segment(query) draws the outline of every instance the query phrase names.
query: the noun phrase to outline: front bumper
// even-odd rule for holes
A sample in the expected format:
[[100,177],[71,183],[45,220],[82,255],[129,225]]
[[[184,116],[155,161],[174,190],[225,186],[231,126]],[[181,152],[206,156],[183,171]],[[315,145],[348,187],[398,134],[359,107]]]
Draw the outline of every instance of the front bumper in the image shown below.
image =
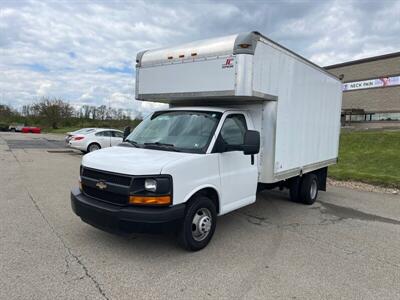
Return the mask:
[[114,233],[154,232],[165,232],[173,230],[179,222],[184,217],[185,209],[185,204],[181,204],[168,207],[139,207],[135,206],[123,207],[111,204],[86,196],[78,189],[71,190],[71,205],[74,212],[85,222],[93,226],[102,230]]

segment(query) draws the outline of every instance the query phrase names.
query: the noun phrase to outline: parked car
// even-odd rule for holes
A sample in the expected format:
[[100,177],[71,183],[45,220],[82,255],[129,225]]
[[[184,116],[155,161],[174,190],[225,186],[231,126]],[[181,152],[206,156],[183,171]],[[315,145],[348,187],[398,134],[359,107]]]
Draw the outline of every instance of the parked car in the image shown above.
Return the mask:
[[119,130],[113,129],[109,129],[93,128],[93,130],[87,130],[82,133],[74,134],[68,142],[68,146],[72,148],[80,150],[85,153],[88,152],[92,152],[99,149],[114,146],[122,143],[123,139],[123,132]]
[[11,124],[8,129],[9,131],[16,132],[21,132],[23,127],[25,127],[25,124]]
[[37,133],[37,134],[41,133],[41,128],[37,127],[34,127],[30,126],[32,127],[24,126],[26,127],[22,127],[21,132],[24,133]]
[[65,143],[68,144],[71,139],[74,135],[81,134],[83,134],[93,132],[97,129],[95,128],[84,128],[71,132],[69,132],[65,133],[67,134],[65,138]]

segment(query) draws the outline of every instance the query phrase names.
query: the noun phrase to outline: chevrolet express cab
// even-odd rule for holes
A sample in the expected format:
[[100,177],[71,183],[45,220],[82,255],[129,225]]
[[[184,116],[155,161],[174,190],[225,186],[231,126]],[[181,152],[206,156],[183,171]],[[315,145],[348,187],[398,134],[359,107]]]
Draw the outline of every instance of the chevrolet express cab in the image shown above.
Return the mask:
[[341,100],[341,82],[323,69],[256,32],[250,32],[138,53],[136,63],[136,100],[168,103],[170,108],[154,112],[142,121],[119,145],[87,154],[82,159],[79,187],[71,191],[72,210],[85,222],[103,230],[117,233],[175,231],[182,246],[191,251],[201,250],[209,243],[215,230],[218,217],[255,202],[257,190],[268,188],[288,188],[293,201],[306,204],[314,204],[319,190],[326,190],[327,166],[337,162],[339,141]]

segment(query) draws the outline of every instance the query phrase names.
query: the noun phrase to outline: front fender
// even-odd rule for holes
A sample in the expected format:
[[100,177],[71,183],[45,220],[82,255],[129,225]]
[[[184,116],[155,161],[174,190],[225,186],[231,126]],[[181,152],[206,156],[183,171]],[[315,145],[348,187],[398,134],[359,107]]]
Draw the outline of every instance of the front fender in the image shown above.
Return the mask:
[[171,175],[173,179],[173,191],[174,195],[173,198],[174,205],[187,202],[195,193],[204,188],[211,188],[216,191],[219,196],[220,182],[219,167],[218,154],[204,154],[200,155],[196,155],[192,155],[180,160],[174,161],[170,163],[163,168],[162,173]]
[[209,184],[205,184],[198,187],[189,192],[184,198],[184,202],[187,202],[193,195],[202,190],[207,188],[211,188],[212,189],[217,193],[218,197],[218,202],[220,199],[220,194],[216,186],[214,185]]

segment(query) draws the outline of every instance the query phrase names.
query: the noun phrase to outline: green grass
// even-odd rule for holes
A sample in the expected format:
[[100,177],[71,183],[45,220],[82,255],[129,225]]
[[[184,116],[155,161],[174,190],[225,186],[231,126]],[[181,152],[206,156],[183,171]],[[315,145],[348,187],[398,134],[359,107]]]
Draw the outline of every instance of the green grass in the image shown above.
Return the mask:
[[345,132],[341,134],[340,142],[339,161],[337,165],[329,167],[329,177],[339,180],[351,180],[389,187],[393,187],[400,188],[400,131],[355,131],[351,132]]

